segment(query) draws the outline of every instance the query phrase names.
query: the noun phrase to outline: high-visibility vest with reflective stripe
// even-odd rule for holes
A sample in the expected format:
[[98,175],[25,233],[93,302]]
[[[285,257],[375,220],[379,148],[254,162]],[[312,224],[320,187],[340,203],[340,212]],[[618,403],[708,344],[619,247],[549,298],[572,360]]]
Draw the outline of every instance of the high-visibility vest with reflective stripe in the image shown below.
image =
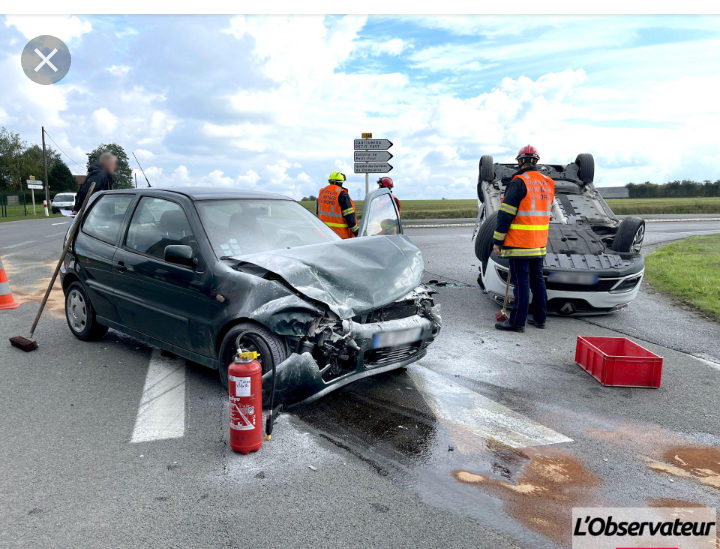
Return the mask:
[[[339,197],[341,193],[348,193],[347,189],[337,185],[331,184],[320,190],[317,202],[318,213],[318,217],[340,236],[344,239],[355,237],[354,236],[343,216],[351,213],[350,208],[343,212],[339,203]],[[354,203],[350,197],[352,208],[352,212],[356,212]]]
[[[548,238],[549,224],[555,191],[555,184],[552,179],[536,171],[529,171],[517,176],[523,178],[528,194],[521,201],[517,209],[509,205],[501,204],[500,210],[511,214],[515,216],[503,241],[503,247],[518,248],[526,249],[527,252],[536,252],[532,254],[523,254],[521,250],[514,251],[514,255],[544,255]],[[514,250],[508,250],[508,256]]]

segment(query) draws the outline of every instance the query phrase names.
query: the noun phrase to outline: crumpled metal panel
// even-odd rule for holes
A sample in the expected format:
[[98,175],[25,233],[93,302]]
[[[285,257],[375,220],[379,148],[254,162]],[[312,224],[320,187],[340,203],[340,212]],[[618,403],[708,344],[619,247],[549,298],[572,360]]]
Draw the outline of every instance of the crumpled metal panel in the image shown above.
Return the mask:
[[310,298],[325,304],[342,319],[348,319],[371,311],[396,301],[421,284],[424,265],[420,251],[403,235],[358,238],[234,257],[246,264],[256,265],[279,276],[297,291]]

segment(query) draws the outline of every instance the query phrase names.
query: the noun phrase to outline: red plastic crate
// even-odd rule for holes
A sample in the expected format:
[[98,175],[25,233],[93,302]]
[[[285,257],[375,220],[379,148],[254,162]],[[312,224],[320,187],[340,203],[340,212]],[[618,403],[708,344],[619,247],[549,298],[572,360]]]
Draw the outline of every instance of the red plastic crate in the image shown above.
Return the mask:
[[663,358],[657,355],[628,339],[620,337],[600,337],[578,336],[577,340],[575,362],[601,383],[606,386],[643,387],[660,388],[661,381]]

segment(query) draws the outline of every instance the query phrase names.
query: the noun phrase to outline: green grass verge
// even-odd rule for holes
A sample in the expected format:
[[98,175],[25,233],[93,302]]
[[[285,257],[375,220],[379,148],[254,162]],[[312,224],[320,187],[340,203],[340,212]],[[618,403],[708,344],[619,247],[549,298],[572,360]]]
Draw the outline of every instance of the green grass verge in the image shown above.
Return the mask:
[[720,322],[720,235],[691,237],[665,246],[646,257],[646,278],[651,285],[657,289],[685,301]]
[[639,199],[608,199],[607,202],[616,215],[637,215],[660,214],[711,214],[720,213],[720,197],[703,197],[701,198],[661,198]]
[[[44,210],[40,200],[40,204],[35,206],[36,215],[33,215],[33,211],[32,204],[28,205],[27,211],[28,215],[25,215],[25,210],[23,206],[19,206],[7,205],[7,217],[4,217],[4,207],[0,214],[0,223],[12,221],[36,219],[45,219]],[[50,213],[50,217],[62,217],[62,214],[54,214]]]
[[[608,203],[616,215],[680,214],[720,214],[720,197],[709,197],[707,198],[666,198],[644,199],[607,199]],[[473,199],[433,200],[401,200],[402,204],[402,218],[407,219],[436,219],[473,218],[477,216],[477,201]],[[304,201],[300,203],[314,213],[314,202]],[[363,201],[355,201],[358,212],[362,214]]]
[[[477,200],[473,199],[437,200],[404,200],[400,198],[401,202],[402,216],[405,219],[442,219],[465,218],[473,218],[477,216]],[[314,202],[308,201],[302,201],[301,204],[314,213]],[[361,216],[364,201],[356,200],[355,203],[357,211]]]

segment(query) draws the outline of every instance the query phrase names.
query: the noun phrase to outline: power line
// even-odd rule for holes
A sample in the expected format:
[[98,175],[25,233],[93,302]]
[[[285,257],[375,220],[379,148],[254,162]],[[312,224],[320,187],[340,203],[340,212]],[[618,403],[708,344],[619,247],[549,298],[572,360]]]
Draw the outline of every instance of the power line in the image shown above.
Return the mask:
[[86,168],[77,162],[60,148],[59,146],[54,140],[48,133],[46,130],[45,133],[56,146],[60,151],[63,154],[74,163],[74,164],[83,169],[85,169]]

